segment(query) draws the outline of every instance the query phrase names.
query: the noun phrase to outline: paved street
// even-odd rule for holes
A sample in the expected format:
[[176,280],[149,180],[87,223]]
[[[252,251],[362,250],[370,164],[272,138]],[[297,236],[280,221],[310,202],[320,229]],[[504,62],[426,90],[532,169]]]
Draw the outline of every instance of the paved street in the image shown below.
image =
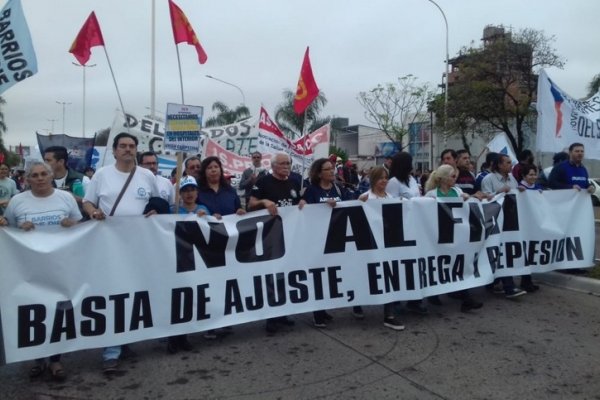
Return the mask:
[[70,376],[64,384],[53,383],[46,377],[32,382],[27,376],[29,362],[0,367],[0,392],[5,400],[20,399],[355,399],[600,399],[600,297],[584,293],[543,285],[540,292],[511,300],[479,290],[475,292],[486,304],[480,311],[467,314],[459,313],[457,301],[443,296],[444,306],[431,306],[429,316],[402,315],[407,328],[401,332],[392,331],[381,324],[382,306],[366,307],[366,320],[356,321],[347,308],[333,311],[335,319],[326,330],[312,327],[310,314],[295,315],[296,326],[273,337],[266,337],[262,322],[235,327],[233,334],[211,341],[194,334],[191,339],[197,349],[192,352],[167,355],[164,344],[154,340],[134,345],[139,357],[122,362],[122,371],[110,379],[100,373],[100,349],[66,355],[63,360]]

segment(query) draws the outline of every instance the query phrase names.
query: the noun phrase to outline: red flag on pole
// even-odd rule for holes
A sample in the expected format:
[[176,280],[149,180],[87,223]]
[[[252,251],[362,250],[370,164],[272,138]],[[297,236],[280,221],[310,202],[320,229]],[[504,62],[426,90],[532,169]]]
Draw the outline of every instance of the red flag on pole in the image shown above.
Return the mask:
[[300,75],[294,100],[294,109],[297,114],[302,114],[308,106],[312,103],[319,93],[319,89],[314,78],[309,57],[309,48],[307,47],[301,69]]
[[81,65],[85,65],[88,61],[91,55],[91,48],[97,46],[104,46],[104,41],[100,27],[94,12],[91,12],[78,34],[69,50],[79,62]]
[[169,0],[169,6],[171,18],[174,40],[176,44],[184,42],[194,46],[197,52],[200,64],[204,64],[207,60],[207,55],[200,43],[191,25],[183,12],[173,1]]

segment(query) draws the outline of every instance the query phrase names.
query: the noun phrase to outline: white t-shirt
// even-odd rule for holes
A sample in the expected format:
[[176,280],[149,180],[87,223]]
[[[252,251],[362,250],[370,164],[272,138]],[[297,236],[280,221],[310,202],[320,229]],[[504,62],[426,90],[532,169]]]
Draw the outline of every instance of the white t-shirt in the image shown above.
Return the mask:
[[[102,168],[97,171],[92,178],[85,195],[84,202],[89,202],[95,205],[102,210],[104,214],[108,216],[130,173],[117,170],[115,165],[110,165]],[[159,192],[156,183],[156,178],[152,172],[143,168],[137,167],[134,175],[118,205],[115,211],[115,216],[121,216],[142,215],[150,197],[157,197]]]
[[399,181],[396,177],[392,177],[388,182],[386,186],[386,191],[391,197],[396,198],[400,198],[409,199],[413,197],[419,197],[420,193],[419,186],[416,180],[413,176],[409,176],[409,183],[408,187],[405,183]]
[[364,193],[367,195],[367,199],[379,199],[390,198],[391,196],[387,193],[386,192],[384,196],[380,196],[376,194],[370,190]]
[[11,200],[5,211],[4,216],[7,220],[10,226],[17,227],[26,221],[30,221],[36,226],[54,226],[59,225],[64,218],[71,218],[79,221],[82,217],[74,197],[70,192],[55,189],[51,195],[46,197],[35,197],[31,191],[26,191],[22,193],[15,195]]
[[166,178],[156,174],[156,182],[159,192],[158,196],[169,202],[169,206],[173,206],[175,201],[174,199],[175,197],[174,187],[170,180]]

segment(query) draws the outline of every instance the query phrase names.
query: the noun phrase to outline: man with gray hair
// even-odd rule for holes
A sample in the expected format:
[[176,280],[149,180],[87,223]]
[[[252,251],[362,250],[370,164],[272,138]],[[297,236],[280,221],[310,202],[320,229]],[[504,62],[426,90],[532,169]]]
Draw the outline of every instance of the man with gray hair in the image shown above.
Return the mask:
[[[249,211],[262,209],[266,209],[271,215],[278,215],[278,207],[298,205],[300,198],[300,185],[296,180],[289,179],[291,168],[291,159],[287,153],[277,153],[271,160],[272,174],[263,177],[257,181],[252,190],[248,206]],[[295,322],[284,316],[283,317],[271,318],[267,319],[266,324],[266,330],[268,334],[273,334],[277,332],[279,325],[293,326]],[[285,293],[278,293],[277,297],[281,298],[285,297]],[[281,284],[276,286],[280,288]]]

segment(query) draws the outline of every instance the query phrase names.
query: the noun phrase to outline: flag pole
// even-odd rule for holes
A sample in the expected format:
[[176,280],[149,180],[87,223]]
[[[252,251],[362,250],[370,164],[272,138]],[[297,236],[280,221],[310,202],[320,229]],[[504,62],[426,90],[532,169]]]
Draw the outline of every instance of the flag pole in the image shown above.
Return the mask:
[[306,124],[307,116],[307,111],[310,106],[309,106],[305,108],[304,113],[302,132],[303,143],[302,144],[302,173],[301,188],[301,192],[303,191],[304,187],[304,177],[306,169],[305,162],[306,164],[306,132],[307,122]]
[[185,104],[184,97],[183,84],[182,77],[182,73],[180,60],[180,56],[177,44],[176,45],[176,49],[178,65],[179,75],[180,80],[181,98],[182,104]]
[[122,100],[118,87],[114,73],[107,50],[105,45],[101,46],[103,47],[111,74],[116,90],[119,101],[121,108],[126,124],[127,131],[129,132],[129,120],[126,113]]

